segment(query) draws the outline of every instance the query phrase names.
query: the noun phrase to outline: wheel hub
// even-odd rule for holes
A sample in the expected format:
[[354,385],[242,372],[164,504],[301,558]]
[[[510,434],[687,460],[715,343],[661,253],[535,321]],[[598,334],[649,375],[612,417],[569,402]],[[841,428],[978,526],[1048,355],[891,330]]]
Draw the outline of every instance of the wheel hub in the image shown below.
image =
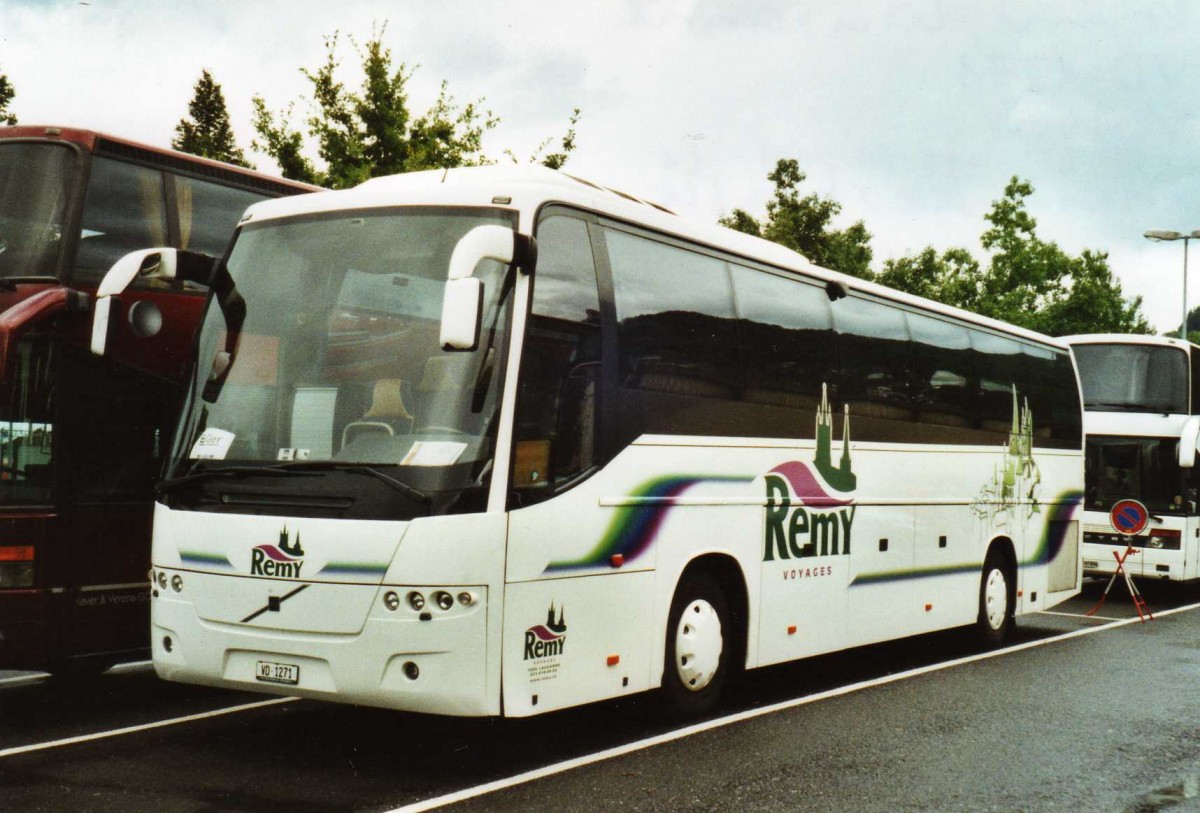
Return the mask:
[[686,689],[696,692],[701,691],[709,685],[718,672],[723,646],[723,637],[720,618],[715,608],[705,599],[696,599],[689,603],[680,617],[675,636],[675,664],[680,682]]
[[993,630],[998,630],[1003,627],[1008,613],[1008,592],[1005,574],[998,568],[992,568],[987,575],[984,590],[984,610],[988,625]]

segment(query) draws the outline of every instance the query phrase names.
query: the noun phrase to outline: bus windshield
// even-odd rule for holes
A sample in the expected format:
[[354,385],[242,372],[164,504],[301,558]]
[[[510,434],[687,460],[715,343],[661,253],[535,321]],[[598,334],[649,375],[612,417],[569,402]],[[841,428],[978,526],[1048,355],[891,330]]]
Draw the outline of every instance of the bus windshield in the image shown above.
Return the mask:
[[75,165],[75,155],[69,147],[59,145],[13,142],[0,145],[0,278],[15,278],[41,276],[56,277],[58,259],[64,231],[64,219],[71,178]]
[[1086,509],[1109,512],[1113,504],[1122,499],[1137,499],[1152,512],[1174,514],[1195,513],[1195,485],[1188,482],[1177,461],[1177,438],[1103,437],[1087,438],[1086,457]]
[[1160,345],[1113,344],[1074,344],[1072,349],[1077,361],[1086,409],[1098,411],[1148,411],[1179,414],[1188,414],[1188,369],[1186,352],[1178,348]]
[[[237,238],[228,261],[228,271],[245,310],[235,315],[214,296],[201,329],[195,381],[174,454],[171,474],[177,479],[238,465],[338,471],[366,467],[420,493],[436,495],[484,484],[493,452],[492,421],[497,408],[506,342],[510,280],[504,265],[487,260],[474,273],[485,284],[481,337],[475,351],[444,351],[439,344],[441,306],[451,252],[461,237],[480,224],[514,225],[509,213],[474,210],[388,209],[296,218],[248,225]],[[204,389],[209,372],[224,366],[230,360],[220,386]],[[290,487],[280,477],[254,487]]]

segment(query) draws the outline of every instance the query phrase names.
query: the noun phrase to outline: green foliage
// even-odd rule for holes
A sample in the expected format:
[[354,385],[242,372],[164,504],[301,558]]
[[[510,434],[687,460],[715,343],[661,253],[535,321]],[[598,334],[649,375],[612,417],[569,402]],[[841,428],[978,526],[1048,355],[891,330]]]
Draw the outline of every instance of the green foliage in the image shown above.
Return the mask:
[[0,124],[9,125],[17,125],[17,117],[7,108],[15,96],[15,90],[6,75],[0,73]]
[[730,215],[720,219],[721,225],[771,240],[803,254],[816,264],[863,278],[871,278],[871,261],[870,234],[861,220],[843,230],[832,229],[831,222],[841,211],[841,204],[813,193],[800,197],[799,186],[807,179],[795,159],[781,159],[767,178],[775,184],[774,196],[767,204],[766,218],[760,221],[741,209],[734,209]]
[[953,248],[939,255],[930,247],[915,256],[887,261],[877,280],[886,285],[1051,335],[1104,332],[1123,333],[1147,333],[1152,331],[1141,311],[1141,298],[1126,300],[1109,267],[1106,253],[1086,249],[1078,256],[1071,256],[1056,244],[1039,238],[1036,222],[1025,205],[1034,190],[1029,182],[1013,177],[984,219],[990,224],[981,236],[981,245],[990,255],[990,262],[985,269],[963,248]]
[[[1187,332],[1187,337],[1189,341],[1196,342],[1195,336],[1200,334],[1200,306],[1190,310],[1187,314],[1186,320]],[[1165,335],[1174,337],[1178,337],[1180,332],[1178,325],[1175,328],[1167,332]]]
[[194,87],[194,95],[188,106],[188,118],[181,119],[177,125],[172,147],[180,151],[245,167],[252,168],[241,149],[236,144],[221,86],[214,81],[209,71],[204,69]]
[[[285,177],[335,188],[351,187],[370,178],[404,172],[492,163],[483,151],[483,136],[499,124],[499,119],[483,107],[482,98],[459,106],[443,81],[437,100],[428,110],[418,116],[410,109],[407,86],[415,71],[404,63],[394,64],[391,50],[382,44],[386,25],[374,29],[371,37],[363,46],[355,45],[363,76],[360,89],[350,90],[339,77],[338,32],[325,38],[326,58],[316,70],[300,69],[312,86],[311,114],[304,123],[325,168],[319,169],[304,154],[306,137],[291,125],[292,107],[273,114],[262,97],[254,96],[255,147],[275,159]],[[577,109],[570,119],[570,128],[562,140],[561,151],[544,157],[543,164],[560,169],[575,147],[575,126],[580,115]],[[545,141],[538,153],[551,142]]]

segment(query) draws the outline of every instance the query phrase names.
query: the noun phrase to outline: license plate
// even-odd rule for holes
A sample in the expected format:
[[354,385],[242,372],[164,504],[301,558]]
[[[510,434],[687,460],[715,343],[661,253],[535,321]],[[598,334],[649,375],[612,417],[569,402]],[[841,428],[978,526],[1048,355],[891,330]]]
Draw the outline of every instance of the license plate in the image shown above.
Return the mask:
[[1092,560],[1084,560],[1083,565],[1086,568],[1091,568],[1093,569],[1098,568],[1098,561]]
[[256,679],[265,682],[289,685],[297,685],[299,680],[299,665],[260,661],[256,662]]

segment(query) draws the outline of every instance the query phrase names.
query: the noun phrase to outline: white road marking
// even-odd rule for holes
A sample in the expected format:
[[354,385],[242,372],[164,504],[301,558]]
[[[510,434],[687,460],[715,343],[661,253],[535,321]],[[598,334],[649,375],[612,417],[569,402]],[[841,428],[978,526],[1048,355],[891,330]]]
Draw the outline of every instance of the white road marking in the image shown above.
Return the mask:
[[[396,808],[386,813],[420,813],[482,796],[678,740],[766,715],[951,668],[1006,655],[1139,622],[1137,617],[1119,620],[1100,626],[1083,628],[1049,638],[1028,642],[1000,650],[982,653],[853,684],[704,722],[631,743],[553,764],[495,781]],[[1200,609],[1200,603],[1158,612],[1155,617],[1160,618],[1182,612]]]
[[[50,677],[50,673],[40,672],[31,672],[24,674],[0,679],[0,686],[12,685],[13,686],[33,684],[43,681]],[[143,671],[152,668],[152,660],[140,661],[116,664],[109,669],[107,673],[118,673]]]
[[88,742],[175,725],[203,720],[295,701],[299,699],[294,697],[282,697],[175,718],[101,732],[0,750],[0,758]]
[[1130,620],[1120,618],[1094,615],[1089,615],[1082,613],[1073,613],[1049,611],[1041,611],[1037,614],[1068,617],[1086,619],[1091,619],[1109,621],[1121,621]]

